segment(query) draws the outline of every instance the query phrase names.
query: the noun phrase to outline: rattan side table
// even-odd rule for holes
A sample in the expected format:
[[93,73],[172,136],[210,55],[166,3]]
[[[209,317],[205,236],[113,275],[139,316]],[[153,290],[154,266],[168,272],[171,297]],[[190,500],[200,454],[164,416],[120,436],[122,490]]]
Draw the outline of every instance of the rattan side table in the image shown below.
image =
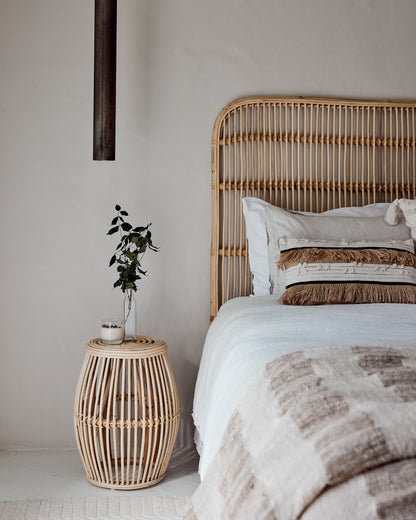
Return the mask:
[[162,480],[165,476],[179,427],[180,411],[178,395],[173,374],[167,354],[167,347],[164,341],[156,338],[137,336],[137,343],[130,342],[119,345],[106,345],[99,339],[91,340],[88,344],[76,391],[74,406],[74,428],[79,450],[89,481],[98,486],[115,489],[135,489],[150,486]]

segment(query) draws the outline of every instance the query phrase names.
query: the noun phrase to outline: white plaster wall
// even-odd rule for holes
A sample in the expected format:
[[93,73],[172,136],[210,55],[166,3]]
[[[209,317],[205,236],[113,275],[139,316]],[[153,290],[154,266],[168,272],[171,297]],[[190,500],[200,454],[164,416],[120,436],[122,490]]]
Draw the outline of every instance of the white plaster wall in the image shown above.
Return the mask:
[[122,294],[111,289],[116,274],[106,267],[115,243],[106,233],[116,201],[127,208],[136,224],[152,222],[155,242],[161,247],[160,253],[146,256],[149,273],[138,293],[141,332],[166,339],[184,408],[180,442],[191,442],[190,415],[193,387],[209,316],[210,179],[210,143],[212,126],[219,109],[236,97],[255,94],[316,95],[374,98],[415,98],[416,72],[414,64],[416,4],[413,0],[159,0],[123,0],[119,2],[117,142],[117,162],[92,162],[93,0],[0,0],[0,223],[1,227],[0,274],[0,449],[73,447],[72,408],[74,391],[86,341],[98,335],[100,318],[120,312]]

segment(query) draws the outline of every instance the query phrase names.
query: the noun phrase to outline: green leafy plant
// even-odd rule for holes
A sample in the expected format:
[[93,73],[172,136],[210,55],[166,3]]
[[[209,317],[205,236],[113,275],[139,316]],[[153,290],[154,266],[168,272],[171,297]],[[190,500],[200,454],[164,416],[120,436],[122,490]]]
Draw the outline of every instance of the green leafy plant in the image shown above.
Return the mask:
[[117,247],[114,255],[110,258],[109,267],[117,264],[118,279],[114,284],[114,288],[120,287],[123,293],[130,289],[137,292],[137,287],[136,282],[146,275],[146,271],[142,270],[141,263],[143,256],[148,249],[156,252],[160,249],[152,243],[150,228],[151,222],[146,226],[142,226],[134,227],[124,219],[129,215],[118,204],[114,207],[118,214],[112,219],[111,227],[107,234],[112,235],[118,232],[120,233],[120,241]]

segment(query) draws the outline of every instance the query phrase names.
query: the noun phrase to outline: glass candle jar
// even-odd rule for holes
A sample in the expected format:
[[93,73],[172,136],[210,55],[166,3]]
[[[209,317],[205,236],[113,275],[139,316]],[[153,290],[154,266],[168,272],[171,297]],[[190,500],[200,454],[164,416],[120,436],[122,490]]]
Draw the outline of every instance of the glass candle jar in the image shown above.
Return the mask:
[[114,345],[120,344],[123,342],[124,334],[124,328],[122,320],[111,319],[107,319],[102,321],[101,330],[101,338],[102,342],[107,344]]

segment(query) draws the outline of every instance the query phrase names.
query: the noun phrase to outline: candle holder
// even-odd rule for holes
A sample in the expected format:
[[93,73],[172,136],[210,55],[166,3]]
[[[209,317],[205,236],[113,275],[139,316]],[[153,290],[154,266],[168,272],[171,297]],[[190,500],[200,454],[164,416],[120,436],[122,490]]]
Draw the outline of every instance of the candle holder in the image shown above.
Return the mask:
[[101,331],[101,339],[103,343],[113,345],[117,345],[123,343],[124,333],[124,328],[122,320],[111,319],[102,320]]

